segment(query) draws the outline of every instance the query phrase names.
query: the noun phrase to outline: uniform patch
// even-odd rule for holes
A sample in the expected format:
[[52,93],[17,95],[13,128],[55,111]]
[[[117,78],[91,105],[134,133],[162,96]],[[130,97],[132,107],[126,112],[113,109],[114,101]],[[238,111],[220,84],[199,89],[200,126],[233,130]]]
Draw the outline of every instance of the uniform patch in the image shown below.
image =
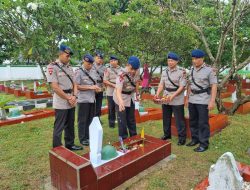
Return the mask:
[[121,82],[124,81],[124,75],[122,73],[119,77],[119,81]]
[[53,71],[53,67],[49,67],[48,70],[49,74],[52,75]]

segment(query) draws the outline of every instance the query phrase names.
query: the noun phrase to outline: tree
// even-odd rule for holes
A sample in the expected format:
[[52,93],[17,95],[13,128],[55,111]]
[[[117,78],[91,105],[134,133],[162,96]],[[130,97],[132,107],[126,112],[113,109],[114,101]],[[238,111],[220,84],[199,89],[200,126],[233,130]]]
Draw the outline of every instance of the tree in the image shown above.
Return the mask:
[[228,80],[236,75],[237,71],[243,68],[250,62],[249,49],[249,41],[247,37],[250,33],[250,22],[249,18],[250,8],[250,4],[249,0],[245,0],[239,1],[235,0],[227,1],[214,0],[204,1],[194,1],[190,0],[182,1],[179,0],[175,1],[171,0],[167,2],[160,1],[162,7],[171,11],[173,18],[184,23],[195,30],[205,49],[209,58],[209,62],[215,67],[217,68],[217,75],[225,68],[229,68],[229,71],[227,75],[223,77],[222,81],[218,84],[218,91],[216,101],[219,112],[224,112],[229,114],[233,114],[239,106],[249,101],[250,101],[250,96],[241,96],[241,82],[237,82],[237,100],[231,109],[226,109],[223,105],[222,99],[220,97],[221,92]]
[[[81,15],[79,10],[81,2],[75,1],[61,1],[63,0],[56,1],[50,0],[50,1],[35,3],[24,1],[10,1],[4,0],[2,2],[2,6],[0,10],[0,21],[2,28],[0,31],[7,51],[12,50],[12,54],[7,57],[10,59],[15,58],[17,59],[20,54],[25,58],[29,57],[35,62],[39,64],[46,80],[46,77],[41,66],[48,63],[54,59],[58,50],[58,45],[64,39],[68,44],[73,46],[70,40],[74,33],[79,33],[83,34],[84,32],[81,27],[82,23]],[[31,57],[27,52],[32,52]]]

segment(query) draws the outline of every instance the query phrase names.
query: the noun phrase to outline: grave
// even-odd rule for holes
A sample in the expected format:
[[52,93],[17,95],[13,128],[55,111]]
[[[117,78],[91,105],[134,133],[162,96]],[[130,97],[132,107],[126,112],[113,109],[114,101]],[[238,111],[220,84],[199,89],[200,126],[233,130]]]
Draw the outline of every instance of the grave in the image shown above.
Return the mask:
[[[64,190],[69,189],[84,189],[109,190],[114,188],[153,165],[171,155],[171,142],[165,141],[149,136],[145,135],[144,138],[139,135],[115,143],[112,145],[105,146],[101,151],[102,143],[102,128],[98,119],[94,119],[91,127],[90,125],[90,131],[95,132],[90,135],[90,152],[81,156],[69,150],[62,146],[54,148],[49,152],[52,185],[58,189]],[[107,156],[107,152],[111,152],[111,156]]]
[[35,99],[46,98],[50,98],[53,96],[47,91],[42,91],[42,93],[39,93],[41,94],[35,92],[32,90],[26,90],[25,93],[25,97],[28,99]]
[[9,125],[21,123],[44,118],[54,116],[55,113],[54,110],[40,110],[38,111],[33,111],[27,112],[23,114],[24,116],[20,118],[21,117],[15,118],[7,118],[7,120],[0,120],[0,127],[1,127]]
[[14,89],[14,95],[17,97],[25,96],[25,91],[22,91],[22,89]]
[[144,93],[141,95],[141,99],[144,100],[153,100],[154,97],[155,96],[148,93]]
[[24,111],[33,109],[34,108],[41,108],[52,107],[52,102],[53,100],[51,98],[47,99],[49,98],[46,98],[42,99],[30,99],[32,100],[17,101],[9,102],[5,105],[8,106],[12,106],[20,108],[18,109],[20,110],[24,110]]
[[4,92],[5,90],[4,84],[0,84],[0,92]]
[[5,93],[10,94],[14,94],[14,88],[13,88],[6,86],[5,87],[4,91],[5,89]]
[[135,100],[135,115],[136,123],[140,123],[145,122],[151,120],[158,120],[162,119],[162,109],[160,108],[148,108],[144,109],[144,107],[137,102]]
[[[212,136],[217,133],[221,131],[229,124],[228,117],[227,115],[221,114],[210,114],[209,117],[210,132],[210,136]],[[178,136],[178,131],[177,133],[176,125],[174,117],[172,117],[171,122],[171,134],[174,136]],[[185,117],[185,122],[187,133],[187,138],[191,138],[191,133],[189,123],[189,118],[187,117]]]
[[[236,111],[236,113],[241,114],[246,114],[250,113],[250,102],[248,102],[240,106],[239,107]],[[223,102],[223,106],[224,104],[225,108],[230,109],[233,105],[233,103],[231,102]]]
[[209,177],[206,178],[197,185],[194,189],[195,190],[222,190],[220,189],[227,190],[245,190],[244,186],[246,182],[250,182],[250,166],[242,163],[236,163],[236,162],[232,154],[233,153],[224,153],[218,160],[216,164],[211,166],[209,174]]

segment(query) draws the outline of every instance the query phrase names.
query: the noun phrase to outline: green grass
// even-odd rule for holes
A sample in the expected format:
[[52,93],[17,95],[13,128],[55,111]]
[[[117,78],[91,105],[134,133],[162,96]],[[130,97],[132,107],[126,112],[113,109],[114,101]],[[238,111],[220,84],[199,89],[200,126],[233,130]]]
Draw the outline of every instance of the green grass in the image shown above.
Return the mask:
[[[181,147],[177,146],[177,138],[172,138],[172,153],[178,156],[177,158],[169,162],[166,168],[151,173],[135,184],[131,184],[130,189],[162,189],[177,190],[175,189],[185,190],[193,188],[197,183],[207,176],[210,166],[215,163],[219,156],[230,150],[235,156],[236,160],[245,163],[250,164],[250,157],[246,154],[247,150],[250,146],[250,132],[249,127],[250,119],[249,115],[236,115],[230,118],[231,124],[220,133],[210,139],[210,147],[208,151],[203,153],[195,153],[192,149],[185,146]],[[49,157],[48,152],[51,148],[54,117],[47,118],[26,123],[2,127],[0,129],[0,189],[42,189],[47,179],[50,175],[49,164]],[[157,137],[162,136],[162,121],[150,121],[137,125],[139,134],[143,126],[145,128],[145,133]],[[104,145],[118,140],[118,133],[117,128],[113,129],[108,128],[107,116],[102,116],[104,132]],[[149,101],[144,101],[144,107],[157,106]],[[78,151],[78,155],[88,151],[86,147],[84,151]],[[79,144],[76,126],[76,144]]]
[[27,98],[23,97],[16,97],[12,94],[7,94],[2,92],[1,94],[0,92],[0,102],[5,101],[3,102],[8,101],[6,102],[17,101],[24,100]]

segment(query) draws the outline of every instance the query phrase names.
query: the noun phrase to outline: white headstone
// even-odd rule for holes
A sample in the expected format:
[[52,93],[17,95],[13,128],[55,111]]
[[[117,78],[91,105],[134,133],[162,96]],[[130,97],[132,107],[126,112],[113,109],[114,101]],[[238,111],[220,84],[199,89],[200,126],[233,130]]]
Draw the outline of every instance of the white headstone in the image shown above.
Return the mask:
[[211,166],[209,174],[209,186],[206,190],[242,190],[243,186],[243,179],[240,174],[235,160],[233,155],[231,152],[227,152],[221,156],[216,163],[216,164]]
[[138,110],[139,112],[139,103],[140,105],[139,101],[135,101],[135,110]]
[[33,85],[34,92],[37,92],[36,80],[35,82],[34,80]]
[[150,93],[151,95],[155,95],[156,93],[154,88],[152,87],[150,91]]
[[102,148],[103,134],[103,129],[101,125],[100,121],[98,117],[94,117],[91,123],[89,128],[90,146],[90,159],[91,163],[97,164],[101,162],[101,152]]
[[236,92],[235,90],[232,94],[231,98],[232,102],[235,102],[237,99]]
[[24,84],[22,80],[21,85],[21,90],[24,91]]

